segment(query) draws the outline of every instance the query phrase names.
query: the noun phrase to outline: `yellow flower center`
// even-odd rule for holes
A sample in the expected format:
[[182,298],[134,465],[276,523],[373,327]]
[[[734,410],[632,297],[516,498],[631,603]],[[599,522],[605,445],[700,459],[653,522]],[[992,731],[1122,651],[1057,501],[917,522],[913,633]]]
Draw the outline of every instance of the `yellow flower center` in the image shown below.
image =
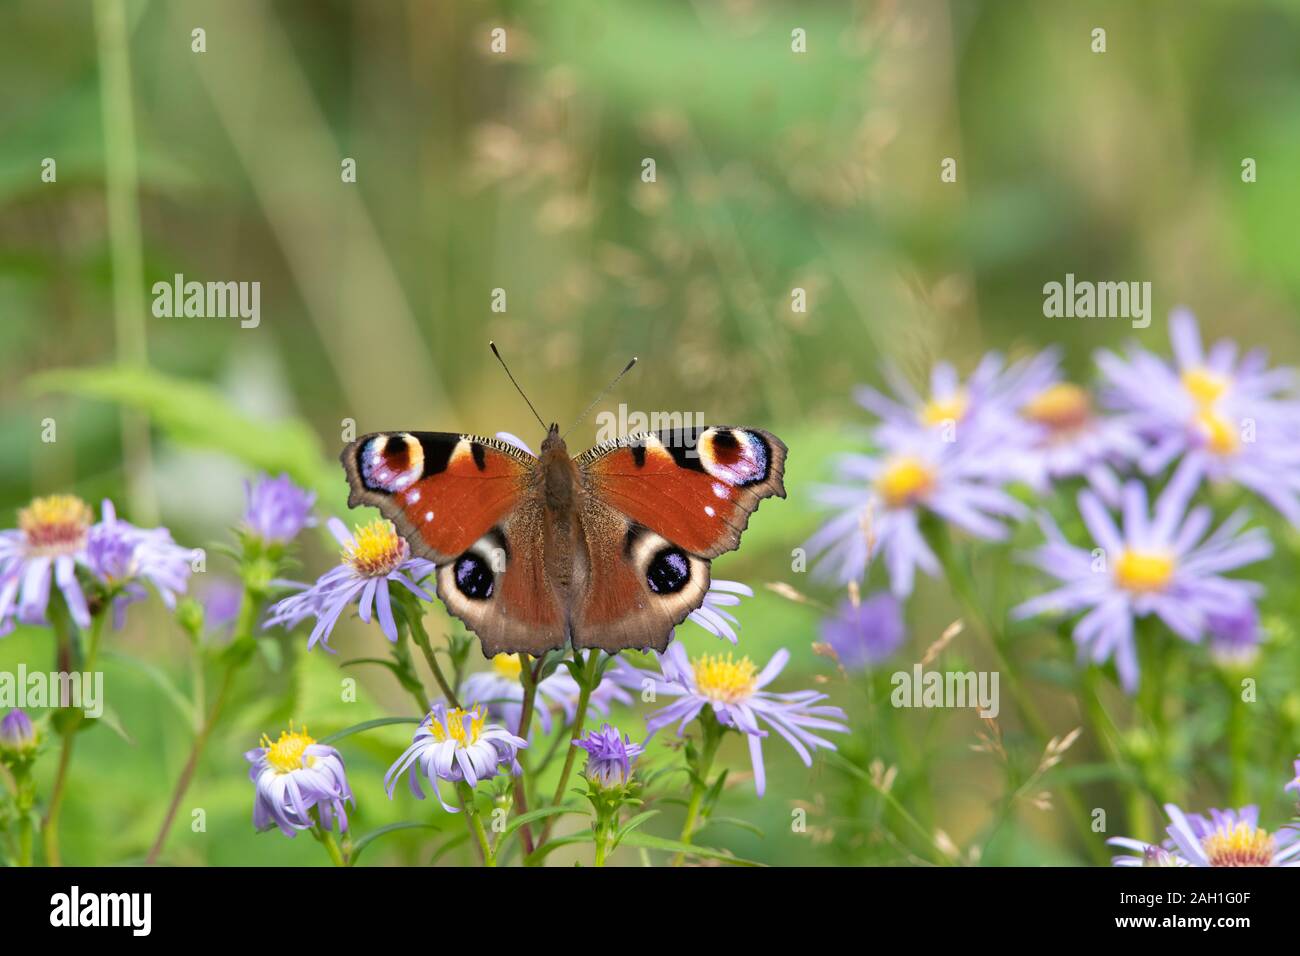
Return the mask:
[[273,742],[264,734],[261,739],[261,745],[267,749],[266,758],[269,764],[280,774],[288,773],[311,766],[315,761],[315,757],[307,757],[304,763],[304,753],[307,747],[316,744],[315,739],[308,735],[305,725],[300,731],[292,731],[292,724],[289,731],[282,731],[278,740]]
[[747,656],[736,661],[729,652],[725,658],[721,655],[704,655],[692,661],[695,681],[699,692],[708,699],[724,703],[735,703],[751,696],[756,690],[756,667]]
[[377,519],[366,526],[356,526],[353,546],[342,549],[342,558],[359,575],[365,577],[382,577],[397,569],[409,556],[409,546],[405,540],[398,536],[392,523],[384,519]]
[[[446,711],[445,724],[435,718],[430,723],[430,731],[436,741],[443,742],[450,738],[461,748],[467,747],[477,742],[483,730],[487,716],[486,711],[476,705],[469,710],[454,708]],[[466,731],[466,717],[469,717],[468,737]]]
[[1087,422],[1091,414],[1091,406],[1088,394],[1083,388],[1071,383],[1062,382],[1051,386],[1040,393],[1023,406],[1022,414],[1031,420],[1046,426],[1055,432],[1065,432],[1079,428]]
[[1115,568],[1115,579],[1120,586],[1128,590],[1140,593],[1161,591],[1168,585],[1173,576],[1175,567],[1173,556],[1163,552],[1149,552],[1126,550],[1118,557]]
[[522,669],[519,657],[513,654],[497,654],[492,659],[492,665],[496,674],[502,678],[510,680],[518,680],[521,674]]
[[935,477],[933,468],[923,461],[913,456],[900,456],[889,462],[876,480],[877,489],[889,507],[902,507],[916,502],[927,496],[934,489]]
[[963,418],[968,408],[968,397],[964,391],[959,390],[950,396],[943,398],[932,397],[922,408],[919,416],[923,424],[930,426],[937,426],[949,421],[957,422]]
[[1196,425],[1206,440],[1206,447],[1216,454],[1225,456],[1233,454],[1239,449],[1240,441],[1237,430],[1233,423],[1213,408],[1205,408],[1196,417]]
[[55,495],[34,499],[26,508],[19,510],[18,521],[19,527],[24,534],[28,550],[39,556],[56,556],[74,553],[84,547],[93,516],[91,509],[80,498],[69,495]]
[[1202,840],[1202,846],[1212,867],[1263,867],[1273,865],[1275,846],[1274,838],[1264,830],[1250,827],[1245,821],[1240,821],[1229,829],[1220,828]]
[[1227,392],[1231,384],[1230,379],[1202,366],[1188,369],[1182,373],[1181,381],[1185,389],[1198,404],[1207,405],[1216,401]]

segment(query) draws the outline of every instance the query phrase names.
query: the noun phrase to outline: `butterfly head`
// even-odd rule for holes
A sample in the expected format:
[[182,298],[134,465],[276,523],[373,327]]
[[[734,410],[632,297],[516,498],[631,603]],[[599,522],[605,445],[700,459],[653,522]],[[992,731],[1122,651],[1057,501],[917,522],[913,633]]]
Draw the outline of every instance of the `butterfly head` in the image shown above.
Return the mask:
[[542,442],[541,449],[543,455],[552,449],[557,448],[562,452],[567,455],[567,449],[563,439],[560,434],[558,423],[553,423],[549,425],[546,437]]

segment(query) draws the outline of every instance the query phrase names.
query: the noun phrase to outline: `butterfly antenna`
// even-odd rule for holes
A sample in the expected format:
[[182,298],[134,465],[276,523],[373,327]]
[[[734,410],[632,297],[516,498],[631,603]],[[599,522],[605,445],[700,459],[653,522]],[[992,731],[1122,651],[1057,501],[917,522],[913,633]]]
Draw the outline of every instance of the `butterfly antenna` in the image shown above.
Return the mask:
[[492,352],[502,366],[509,379],[526,403],[543,429],[544,431],[548,427],[536,410],[513,376],[493,341],[489,341],[489,345]]
[[572,429],[582,422],[591,411],[620,380],[629,371],[636,365],[638,358],[634,356],[620,372],[597,396],[589,405],[579,418],[567,429],[562,437],[566,436]]

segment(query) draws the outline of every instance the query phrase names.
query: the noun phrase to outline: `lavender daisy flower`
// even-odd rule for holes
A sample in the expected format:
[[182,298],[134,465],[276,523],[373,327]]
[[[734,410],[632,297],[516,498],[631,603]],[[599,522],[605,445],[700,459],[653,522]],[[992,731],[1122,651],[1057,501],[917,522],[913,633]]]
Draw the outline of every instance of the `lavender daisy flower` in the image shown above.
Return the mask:
[[[459,695],[460,699],[479,702],[493,718],[500,720],[513,733],[518,733],[521,718],[524,690],[520,680],[521,664],[517,655],[501,654],[492,657],[490,669],[469,675],[462,683]],[[538,683],[535,701],[535,715],[543,733],[549,734],[554,726],[555,712],[560,711],[566,724],[575,718],[580,692],[578,683],[566,668],[560,667]],[[633,698],[607,674],[589,696],[589,707],[602,715],[607,715],[613,702],[630,704]]]
[[261,475],[255,485],[245,481],[247,504],[243,522],[249,532],[266,543],[283,544],[293,540],[304,528],[315,526],[315,520],[311,513],[316,497],[315,493],[302,490],[287,475],[283,474],[276,478]]
[[645,750],[641,745],[633,744],[628,736],[621,737],[617,729],[605,723],[599,731],[592,730],[582,739],[573,741],[573,745],[582,748],[588,754],[584,774],[588,782],[601,789],[619,789],[626,787],[632,771],[632,766]]
[[679,737],[707,705],[722,725],[743,732],[748,740],[757,793],[761,796],[766,788],[761,739],[769,734],[758,721],[772,728],[789,743],[807,767],[812,765],[811,749],[836,749],[833,743],[811,732],[817,730],[848,732],[845,712],[838,707],[818,704],[827,696],[814,691],[777,694],[762,690],[783,670],[790,653],[780,649],[760,672],[747,656],[738,661],[731,657],[703,655],[690,661],[680,643],[673,643],[659,659],[662,673],[655,676],[657,693],[681,698],[646,718],[650,734],[675,723]]
[[306,727],[296,732],[291,727],[288,732],[282,731],[278,740],[272,741],[264,734],[260,746],[243,754],[250,764],[250,778],[257,787],[252,821],[259,832],[276,825],[284,835],[291,837],[316,825],[311,813],[315,807],[321,828],[329,831],[337,817],[340,833],[349,827],[344,802],[354,802],[346,777],[343,760],[337,748],[319,744],[308,735]]
[[723,638],[734,644],[738,643],[736,628],[738,624],[736,617],[723,608],[739,605],[742,596],[753,597],[753,589],[743,583],[726,580],[712,580],[702,605],[688,615],[688,619],[699,625],[717,637]]
[[[492,658],[490,669],[469,675],[462,684],[459,695],[462,700],[478,701],[486,708],[489,715],[500,720],[513,733],[519,733],[524,690],[520,680],[522,667],[519,657],[513,654],[498,654]],[[538,683],[535,701],[535,715],[543,733],[549,734],[553,727],[555,707],[564,714],[566,721],[575,715],[577,685],[567,671],[558,670]]]
[[861,579],[876,551],[883,552],[893,593],[901,598],[911,594],[917,568],[931,576],[939,575],[939,561],[921,534],[920,520],[927,511],[982,539],[1001,540],[1008,534],[1003,518],[1021,519],[1026,510],[998,485],[1005,465],[990,431],[983,438],[950,443],[929,439],[887,449],[883,455],[848,455],[840,464],[839,477],[849,483],[824,487],[817,495],[821,503],[840,510],[805,545],[810,554],[820,556],[813,573],[841,585]]
[[1245,602],[1239,605],[1231,605],[1209,611],[1206,616],[1206,623],[1210,638],[1210,652],[1217,662],[1226,667],[1236,667],[1250,664],[1258,655],[1260,640],[1259,614],[1254,602]]
[[820,628],[823,640],[830,645],[841,665],[849,670],[866,670],[879,664],[891,657],[902,645],[905,639],[905,629],[899,602],[891,593],[882,592],[864,601],[848,599],[841,603],[835,615],[824,620]]
[[1168,865],[1202,867],[1288,867],[1300,865],[1300,831],[1287,827],[1272,835],[1258,826],[1258,807],[1250,806],[1237,810],[1211,810],[1208,817],[1198,814],[1185,815],[1175,804],[1166,804],[1165,809],[1172,823],[1167,829],[1168,839],[1157,847],[1131,838],[1117,837],[1107,840],[1108,844],[1133,851],[1137,854],[1113,857],[1114,866]]
[[1020,401],[1015,411],[1023,433],[1023,440],[1005,442],[1003,449],[1009,471],[1043,495],[1055,481],[1083,477],[1108,504],[1118,504],[1120,484],[1116,471],[1139,459],[1147,447],[1130,415],[1098,415],[1087,390],[1062,378],[1058,354],[1050,349],[1029,362],[1021,378],[1015,397]]
[[1176,310],[1170,318],[1170,333],[1175,359],[1173,365],[1138,347],[1130,350],[1126,360],[1110,352],[1098,352],[1097,361],[1108,385],[1102,396],[1111,407],[1126,413],[1151,444],[1138,462],[1145,474],[1157,474],[1179,455],[1192,462],[1199,475],[1211,481],[1233,481],[1261,496],[1296,526],[1300,526],[1300,405],[1293,397],[1297,375],[1288,368],[1268,369],[1265,352],[1256,349],[1239,359],[1236,343],[1221,339],[1205,352],[1194,317],[1185,310]]
[[326,526],[343,547],[341,564],[317,579],[315,584],[277,603],[272,609],[266,625],[291,627],[309,617],[316,617],[316,622],[308,642],[309,649],[321,643],[330,651],[329,638],[342,612],[350,604],[356,601],[361,621],[369,623],[373,612],[384,634],[395,643],[399,632],[391,608],[390,584],[400,585],[421,599],[431,601],[432,597],[416,583],[433,574],[434,564],[425,559],[411,557],[408,543],[397,534],[391,522],[381,519],[357,528],[353,538],[340,520],[331,517]]
[[1001,354],[989,352],[966,381],[962,382],[953,366],[945,361],[935,364],[931,371],[928,394],[924,396],[915,390],[894,366],[886,365],[883,371],[894,396],[888,396],[868,386],[859,387],[853,394],[858,403],[881,418],[876,434],[887,444],[909,443],[918,439],[933,438],[941,431],[946,431],[962,442],[967,434],[988,429],[1001,431],[1011,419],[1042,359],[1038,358],[1023,361],[1006,368]]
[[504,767],[517,776],[521,771],[516,752],[527,747],[527,742],[498,725],[487,723],[487,711],[477,705],[470,710],[448,709],[444,702],[436,703],[416,731],[413,742],[389,769],[384,778],[386,790],[391,800],[399,776],[409,768],[409,785],[417,799],[425,798],[419,780],[422,775],[427,779],[443,808],[452,813],[459,811],[443,800],[438,784],[439,779],[454,783],[465,781],[474,788],[479,781],[491,779]]
[[82,628],[90,627],[90,617],[84,592],[76,577],[76,566],[85,562],[85,549],[93,517],[91,510],[81,499],[67,494],[36,498],[19,512],[17,529],[0,532],[0,621],[7,619],[15,606],[17,621],[28,624],[48,624],[47,613],[52,581],[58,587],[75,622]]
[[1300,794],[1300,759],[1297,759],[1294,764],[1294,769],[1296,776],[1293,780],[1284,787],[1284,791],[1296,790]]
[[1012,609],[1013,618],[1024,619],[1043,613],[1070,614],[1087,609],[1072,633],[1081,653],[1097,664],[1114,657],[1122,686],[1131,693],[1138,684],[1137,652],[1134,637],[1134,619],[1154,614],[1182,639],[1198,643],[1205,635],[1210,615],[1251,603],[1263,590],[1257,583],[1225,578],[1221,573],[1267,558],[1273,550],[1263,529],[1241,530],[1247,519],[1242,511],[1235,514],[1206,538],[1212,519],[1209,507],[1186,508],[1199,476],[1186,464],[1175,473],[1155,504],[1154,516],[1149,512],[1145,487],[1138,481],[1129,481],[1123,489],[1122,532],[1093,491],[1081,490],[1077,502],[1085,524],[1099,548],[1095,551],[1069,544],[1048,516],[1039,521],[1049,542],[1029,554],[1029,560],[1063,584]]
[[38,742],[35,728],[29,716],[21,709],[15,708],[10,710],[0,722],[0,749],[14,753],[26,753],[34,750]]
[[192,570],[191,561],[193,552],[176,544],[166,528],[142,529],[117,518],[112,502],[106,499],[102,504],[102,521],[90,529],[83,563],[106,588],[113,603],[114,625],[119,628],[124,625],[126,606],[146,598],[147,594],[144,584],[152,585],[167,608],[175,609],[177,594],[186,592]]

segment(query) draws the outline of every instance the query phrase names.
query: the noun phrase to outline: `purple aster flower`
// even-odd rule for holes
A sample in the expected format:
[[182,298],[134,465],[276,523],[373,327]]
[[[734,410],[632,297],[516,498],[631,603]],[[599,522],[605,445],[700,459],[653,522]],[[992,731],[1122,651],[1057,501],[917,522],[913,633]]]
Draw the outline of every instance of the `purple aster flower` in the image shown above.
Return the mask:
[[360,619],[368,623],[374,613],[384,634],[395,643],[398,637],[397,625],[392,613],[389,589],[390,583],[398,584],[423,600],[431,601],[432,597],[417,584],[434,572],[434,564],[425,559],[411,557],[408,543],[397,534],[391,522],[381,519],[357,528],[355,537],[349,534],[341,521],[331,517],[326,526],[343,547],[341,564],[320,577],[315,584],[273,605],[266,627],[280,625],[291,627],[309,617],[316,617],[316,624],[307,642],[310,649],[320,642],[330,651],[328,640],[342,612],[350,603],[357,602]]
[[87,540],[93,519],[91,509],[78,497],[67,495],[36,498],[19,512],[17,529],[0,532],[0,622],[6,621],[16,606],[16,620],[28,624],[48,624],[47,612],[52,582],[59,588],[73,619],[81,628],[90,627],[90,617],[85,596],[75,574],[77,565],[84,563]]
[[742,596],[753,597],[753,589],[739,582],[718,579],[711,581],[702,605],[688,615],[688,619],[699,625],[714,635],[727,640],[734,644],[738,643],[736,628],[738,624],[736,617],[723,608],[739,605]]
[[236,581],[220,577],[211,580],[204,590],[201,601],[204,609],[204,618],[207,629],[214,634],[231,628],[238,618],[243,599],[243,589]]
[[258,748],[246,752],[244,756],[250,762],[250,778],[257,787],[252,821],[259,832],[268,829],[274,824],[287,836],[294,837],[297,831],[310,829],[317,824],[310,811],[315,807],[321,828],[329,831],[337,817],[341,833],[349,827],[344,802],[354,802],[347,780],[342,756],[336,748],[319,744],[307,734],[306,727],[294,732],[292,725],[288,732],[282,731],[278,740],[272,741],[264,735]]
[[817,576],[842,585],[861,579],[876,551],[883,552],[893,593],[904,598],[912,592],[917,567],[932,577],[939,575],[939,561],[921,534],[920,519],[928,511],[978,537],[997,541],[1007,536],[1006,518],[1021,519],[1026,510],[999,486],[1006,462],[992,431],[984,431],[958,442],[943,442],[933,437],[894,447],[879,455],[850,455],[840,461],[839,478],[850,483],[824,487],[817,495],[821,503],[840,510],[805,544],[810,554],[820,556],[814,571]]
[[0,749],[16,752],[24,752],[34,749],[37,743],[37,737],[34,725],[29,716],[21,709],[15,708],[10,710],[0,722]]
[[1132,416],[1097,414],[1087,390],[1062,378],[1058,353],[1050,349],[1028,362],[1015,397],[1019,400],[1016,412],[1022,434],[1021,441],[1007,440],[1002,448],[1009,472],[1044,495],[1055,481],[1083,477],[1109,505],[1118,504],[1120,485],[1116,472],[1138,459],[1147,448]]
[[112,502],[106,499],[102,504],[102,521],[90,529],[83,563],[96,578],[102,582],[112,596],[115,628],[124,626],[126,606],[147,597],[146,584],[152,585],[168,609],[175,609],[177,593],[185,593],[192,570],[193,552],[176,544],[166,528],[142,529],[117,518]]
[[882,369],[894,396],[888,396],[868,386],[858,387],[854,396],[858,403],[882,419],[876,431],[878,438],[886,444],[908,444],[947,432],[958,441],[964,441],[966,436],[983,432],[1003,433],[1014,418],[1014,412],[1023,401],[1044,358],[1036,357],[1006,367],[1002,355],[991,351],[984,356],[972,374],[963,383],[952,365],[946,362],[935,363],[931,371],[928,394],[923,395],[913,388],[895,366],[888,364]]
[[1070,544],[1047,515],[1039,520],[1048,542],[1030,554],[1028,560],[1059,580],[1062,586],[1013,608],[1012,615],[1020,620],[1043,613],[1070,614],[1087,609],[1072,633],[1082,654],[1098,664],[1114,656],[1121,683],[1131,693],[1139,683],[1134,619],[1154,614],[1179,637],[1198,643],[1206,634],[1209,615],[1251,603],[1263,590],[1257,583],[1222,577],[1222,573],[1264,559],[1273,552],[1263,529],[1242,530],[1247,516],[1239,511],[1206,538],[1213,517],[1208,506],[1186,509],[1198,479],[1194,469],[1185,463],[1173,476],[1155,504],[1154,515],[1148,509],[1146,488],[1135,479],[1123,486],[1122,531],[1093,491],[1085,489],[1079,493],[1078,504],[1084,523],[1099,548],[1092,550]]
[[1284,791],[1296,790],[1300,793],[1300,759],[1297,759],[1294,764],[1294,769],[1296,776],[1293,780],[1284,787]]
[[1297,377],[1291,368],[1268,369],[1266,353],[1258,349],[1239,358],[1236,343],[1222,339],[1205,352],[1194,317],[1185,310],[1176,310],[1170,318],[1170,333],[1175,359],[1173,365],[1141,348],[1131,348],[1126,359],[1107,351],[1098,352],[1097,361],[1108,385],[1102,396],[1110,407],[1126,413],[1151,445],[1138,461],[1143,472],[1155,475],[1180,455],[1193,463],[1198,475],[1211,481],[1233,481],[1253,491],[1282,513],[1294,525],[1300,526],[1300,402],[1293,397]]
[[582,739],[573,741],[573,745],[582,748],[588,754],[585,770],[586,780],[602,789],[622,788],[627,785],[633,764],[644,751],[642,746],[631,742],[630,737],[620,735],[617,729],[605,723],[599,731],[592,730]]
[[516,752],[527,747],[527,742],[498,725],[487,723],[487,711],[480,707],[449,710],[444,702],[438,702],[417,728],[413,742],[386,773],[384,780],[388,797],[392,798],[398,777],[409,768],[409,786],[418,800],[425,797],[419,781],[422,775],[426,778],[443,808],[451,813],[459,810],[443,801],[437,780],[455,783],[466,781],[472,787],[495,776],[504,768],[517,776],[521,771]]
[[1237,810],[1211,810],[1208,817],[1198,814],[1185,815],[1175,804],[1166,804],[1165,809],[1172,823],[1167,829],[1168,839],[1157,847],[1131,838],[1117,837],[1107,840],[1108,844],[1133,851],[1137,854],[1113,857],[1114,866],[1168,865],[1202,867],[1267,867],[1300,865],[1300,831],[1286,827],[1273,835],[1258,826],[1258,807],[1250,806]]
[[315,493],[302,490],[287,475],[283,474],[276,478],[261,475],[255,485],[245,481],[247,505],[243,520],[246,527],[253,535],[268,543],[284,544],[292,540],[305,528],[315,526],[312,510],[316,497]]
[[656,693],[681,698],[646,718],[650,734],[675,723],[679,737],[707,705],[722,725],[744,733],[748,740],[757,793],[761,796],[766,788],[761,740],[768,735],[759,720],[784,737],[807,767],[812,763],[811,750],[819,748],[836,749],[832,743],[812,732],[816,730],[847,732],[845,712],[838,707],[818,704],[827,696],[814,691],[775,694],[762,689],[778,675],[790,657],[786,649],[779,650],[760,672],[747,656],[736,662],[731,654],[688,658],[680,643],[673,643],[659,659],[662,673],[654,676]]
[[864,601],[845,600],[840,605],[835,615],[822,621],[820,629],[823,640],[832,647],[841,665],[849,670],[864,670],[876,666],[889,658],[902,646],[906,635],[900,604],[891,593],[881,592]]
[[[498,719],[513,733],[518,733],[524,692],[520,679],[521,665],[517,655],[501,654],[492,657],[490,669],[469,675],[462,683],[459,696],[462,700],[485,706],[490,717]],[[543,733],[549,734],[554,724],[554,712],[557,708],[566,724],[576,717],[580,687],[567,668],[559,667],[538,684],[535,700],[535,715]],[[633,698],[607,673],[589,697],[589,707],[605,716],[613,703],[630,704]]]
[[1259,618],[1258,610],[1252,601],[1239,603],[1207,611],[1206,624],[1210,639],[1210,650],[1213,657],[1221,663],[1229,666],[1247,664],[1254,660],[1258,653],[1260,641]]

